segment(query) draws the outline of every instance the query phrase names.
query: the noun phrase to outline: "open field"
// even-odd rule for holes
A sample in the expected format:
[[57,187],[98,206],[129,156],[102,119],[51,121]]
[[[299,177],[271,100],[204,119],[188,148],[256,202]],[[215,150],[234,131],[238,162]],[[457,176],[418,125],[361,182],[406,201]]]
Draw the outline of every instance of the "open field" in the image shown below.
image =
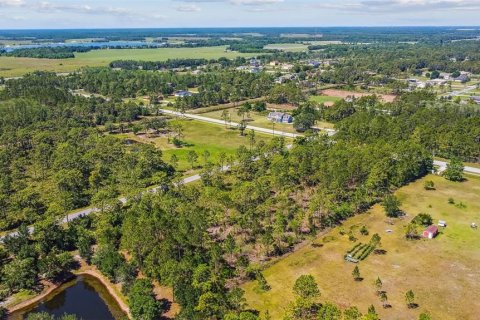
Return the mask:
[[[253,126],[269,129],[273,129],[272,123],[267,117],[268,111],[265,113],[251,112],[249,117],[246,116],[247,124]],[[297,133],[292,124],[279,123],[275,123],[275,130],[291,133]],[[222,120],[222,113],[224,112],[220,110],[201,114],[201,115],[209,118],[218,119]],[[237,108],[233,108],[228,110],[231,117],[231,121],[238,123],[242,120],[242,116],[237,115]],[[324,122],[317,122],[315,127],[333,129],[335,124]]]
[[[267,117],[268,111],[264,114],[256,112],[250,112],[250,117],[245,116],[248,125],[269,129],[273,129],[272,123]],[[276,123],[275,126],[275,130],[277,130],[292,133],[296,133],[296,130],[294,129],[292,124]],[[241,122],[242,116],[237,115],[237,108],[233,108],[228,110],[231,117],[231,121],[237,123]],[[222,115],[221,117],[223,111],[216,111],[212,112],[208,112],[201,115],[209,118],[218,119],[222,120]]]
[[330,106],[334,104],[336,102],[342,100],[342,98],[333,96],[316,95],[314,96],[309,97],[309,100],[316,103],[322,103],[328,106]]
[[234,58],[239,56],[250,57],[252,54],[233,52],[225,52],[225,46],[217,47],[185,48],[134,49],[116,49],[94,50],[83,53],[77,53],[75,58],[71,59],[42,59],[28,58],[6,57],[0,57],[0,76],[5,77],[14,77],[38,70],[57,72],[71,72],[85,66],[107,66],[111,61],[119,60],[164,61],[170,59],[196,58],[217,59],[221,57]]
[[308,51],[308,46],[304,44],[300,43],[282,43],[278,44],[269,44],[264,47],[264,49],[273,50],[287,51],[291,52],[295,52]]
[[[429,176],[398,190],[397,195],[403,203],[402,208],[407,215],[404,220],[396,220],[393,225],[389,224],[380,205],[374,206],[368,213],[356,216],[315,241],[319,246],[314,247],[309,244],[274,264],[263,272],[272,290],[264,293],[258,291],[256,282],[250,282],[243,285],[248,303],[251,307],[262,311],[269,310],[272,319],[280,319],[289,302],[293,300],[292,288],[295,280],[302,274],[312,274],[318,283],[321,293],[320,301],[332,301],[344,308],[354,305],[358,306],[362,312],[366,312],[369,305],[373,304],[382,319],[417,319],[421,312],[427,311],[432,315],[432,319],[477,319],[480,311],[480,301],[473,298],[480,289],[479,277],[480,252],[478,245],[480,238],[480,230],[474,230],[469,227],[472,222],[480,223],[480,177],[468,176],[468,181],[461,183],[454,183],[437,176]],[[360,282],[354,281],[351,274],[355,264],[343,261],[343,255],[356,244],[348,240],[348,234],[351,229],[360,242],[367,243],[375,232],[381,236],[381,248],[388,252],[384,256],[372,254],[365,260],[359,263],[360,273],[364,280]],[[448,226],[434,241],[425,239],[408,241],[404,238],[405,227],[414,216],[421,212],[431,214],[435,222],[441,219],[447,220]],[[383,309],[372,282],[379,276],[383,282],[383,289],[387,292],[390,309]],[[405,292],[410,289],[414,291],[418,309],[407,309],[404,297]],[[436,191],[427,191],[422,187],[425,180],[435,181]],[[367,236],[360,235],[359,228],[365,225],[371,233]],[[449,198],[454,198],[456,205],[447,203]],[[387,233],[386,229],[391,229],[393,233]],[[340,234],[341,230],[346,231],[345,235]]]
[[[222,152],[226,152],[227,156],[231,156],[235,154],[237,148],[242,145],[249,146],[249,139],[247,136],[241,137],[238,130],[232,130],[213,124],[191,120],[179,120],[185,130],[183,132],[184,136],[181,140],[186,144],[182,147],[178,148],[168,142],[168,137],[164,136],[153,138],[149,138],[144,135],[135,135],[131,133],[119,135],[121,137],[143,143],[152,143],[162,150],[165,160],[169,162],[172,155],[176,155],[179,159],[178,166],[178,170],[190,174],[192,169],[190,164],[187,159],[187,155],[189,151],[194,150],[199,156],[195,169],[201,168],[204,164],[204,160],[203,155],[206,150],[210,153],[209,162],[218,163],[219,157]],[[256,141],[267,141],[271,139],[271,136],[256,133]]]
[[[322,90],[322,94],[326,96],[336,97],[344,99],[348,97],[352,97],[359,98],[373,95],[373,93],[357,92],[350,91],[344,90],[332,89],[328,89],[323,91]],[[396,97],[397,96],[393,95],[378,94],[384,102],[393,102]]]

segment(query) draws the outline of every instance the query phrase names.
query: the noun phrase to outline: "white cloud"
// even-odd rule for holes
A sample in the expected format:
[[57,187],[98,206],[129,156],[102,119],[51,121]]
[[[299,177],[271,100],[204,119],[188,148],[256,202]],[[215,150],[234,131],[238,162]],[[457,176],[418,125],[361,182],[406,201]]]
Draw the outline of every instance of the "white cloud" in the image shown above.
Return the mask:
[[26,4],[24,0],[0,0],[0,7],[20,7],[25,5]]
[[456,10],[480,10],[480,1],[476,0],[363,0],[361,1],[354,1],[339,3],[323,3],[313,4],[313,6],[318,8],[343,11],[371,13],[396,13],[411,12],[415,11],[424,12]]
[[275,4],[281,3],[284,1],[282,0],[230,0],[230,3],[237,5],[255,6],[259,6]]
[[180,5],[175,8],[177,11],[184,12],[197,12],[201,11],[201,8],[198,6],[194,4],[183,4],[185,5]]

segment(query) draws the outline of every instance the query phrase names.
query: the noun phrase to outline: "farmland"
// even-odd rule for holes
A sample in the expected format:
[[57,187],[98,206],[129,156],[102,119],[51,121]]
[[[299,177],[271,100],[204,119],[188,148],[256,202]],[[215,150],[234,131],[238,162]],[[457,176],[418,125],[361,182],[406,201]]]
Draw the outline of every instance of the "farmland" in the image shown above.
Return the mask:
[[82,67],[89,66],[95,67],[102,66],[107,66],[111,61],[119,60],[164,61],[170,59],[194,58],[217,59],[222,57],[233,58],[240,56],[248,57],[252,54],[225,51],[225,46],[218,47],[184,48],[135,49],[117,49],[95,50],[83,53],[77,53],[73,59],[40,59],[32,58],[0,57],[0,77],[15,77],[38,70],[56,72],[61,73],[74,71]]
[[[477,267],[480,260],[480,253],[477,249],[480,233],[470,228],[470,223],[480,221],[480,205],[478,201],[480,194],[480,177],[469,176],[468,181],[461,183],[454,183],[437,176],[429,176],[397,191],[397,195],[403,204],[402,208],[407,215],[404,220],[396,220],[393,225],[388,224],[382,208],[378,205],[372,208],[368,213],[354,217],[326,234],[314,240],[315,246],[307,245],[285,258],[280,260],[264,271],[265,277],[272,290],[266,292],[258,291],[256,282],[245,283],[244,287],[249,306],[262,311],[268,310],[273,319],[281,318],[289,301],[293,301],[292,287],[296,278],[303,274],[312,274],[319,285],[321,293],[320,301],[331,301],[345,308],[352,305],[358,306],[365,313],[369,305],[373,304],[383,319],[410,319],[418,317],[419,312],[427,311],[432,315],[432,319],[474,319],[480,310],[480,302],[467,298],[480,290],[480,286],[477,280],[480,275]],[[350,231],[358,238],[357,242],[368,243],[372,234],[377,233],[382,237],[380,247],[388,252],[384,256],[372,254],[358,265],[364,281],[355,282],[351,275],[354,265],[343,260],[343,255],[356,244],[348,240]],[[404,239],[405,227],[414,216],[422,212],[431,214],[435,222],[442,218],[449,224],[436,239],[408,241]],[[380,276],[392,308],[383,309],[372,282]],[[408,309],[405,303],[404,294],[409,289],[414,290],[418,309]],[[424,179],[435,181],[436,191],[426,191],[423,187]],[[361,235],[359,229],[365,225],[370,234],[365,236]],[[455,204],[448,204],[448,198],[454,199]],[[387,228],[393,232],[387,233]]]
[[270,44],[264,47],[264,49],[275,50],[285,51],[294,52],[308,51],[308,46],[304,44],[300,43],[282,43],[280,44]]

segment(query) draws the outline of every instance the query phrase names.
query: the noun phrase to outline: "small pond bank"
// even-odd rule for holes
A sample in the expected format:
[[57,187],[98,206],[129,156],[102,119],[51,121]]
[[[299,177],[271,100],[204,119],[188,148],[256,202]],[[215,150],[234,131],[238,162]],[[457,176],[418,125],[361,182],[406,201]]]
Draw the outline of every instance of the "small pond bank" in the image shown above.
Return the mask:
[[124,310],[125,304],[117,302],[118,297],[114,297],[108,288],[103,282],[101,278],[95,276],[90,273],[83,273],[71,280],[57,287],[53,287],[40,296],[33,299],[25,306],[18,306],[11,309],[11,313],[8,318],[14,320],[19,320],[29,313],[34,312],[46,312],[53,315],[58,316],[65,314],[75,314],[78,318],[87,319],[100,319],[109,320],[128,319],[128,309]]

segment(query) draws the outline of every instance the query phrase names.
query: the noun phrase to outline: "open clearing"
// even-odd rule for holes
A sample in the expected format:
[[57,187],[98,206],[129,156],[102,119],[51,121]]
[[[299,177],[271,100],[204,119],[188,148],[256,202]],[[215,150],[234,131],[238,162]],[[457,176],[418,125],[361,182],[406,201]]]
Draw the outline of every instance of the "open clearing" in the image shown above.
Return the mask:
[[[356,92],[344,90],[332,89],[328,89],[323,91],[322,90],[322,94],[326,96],[336,97],[344,99],[348,97],[352,97],[359,98],[372,95],[375,93],[370,93]],[[396,96],[394,95],[376,94],[385,102],[392,102],[395,100]]]
[[[246,114],[245,118],[248,125],[269,129],[273,129],[273,125],[271,121],[266,117],[270,111],[267,111],[262,113],[256,112],[250,112],[249,117]],[[294,129],[293,124],[275,123],[275,130],[281,131],[289,133],[299,133]],[[231,117],[231,121],[238,123],[242,121],[242,116],[237,114],[238,108],[227,109]],[[223,111],[221,110],[201,114],[203,116],[211,118],[223,120],[222,115]],[[321,128],[333,129],[335,124],[324,122],[319,121],[316,123],[316,127]],[[268,109],[271,109],[270,103],[269,105]]]
[[309,99],[311,101],[317,103],[325,104],[327,106],[331,106],[336,102],[342,100],[342,98],[333,96],[316,95],[314,96],[310,96]]
[[170,59],[181,59],[194,58],[217,59],[222,57],[233,58],[240,56],[249,57],[253,54],[225,51],[226,46],[219,46],[217,47],[183,48],[134,49],[115,49],[93,50],[89,52],[75,54],[76,57],[72,59],[44,59],[28,58],[6,57],[0,57],[0,76],[5,77],[16,77],[36,70],[58,72],[72,72],[86,66],[106,66],[111,62],[117,60],[164,61]]
[[[268,111],[264,113],[250,112],[249,117],[246,115],[244,115],[248,125],[269,129],[273,129],[273,125],[271,121],[267,117]],[[297,133],[292,124],[275,123],[275,130],[291,133]],[[243,117],[237,114],[238,108],[233,108],[228,110],[231,117],[231,121],[236,123],[240,123]],[[202,116],[209,117],[209,118],[218,119],[222,120],[222,115],[223,111],[215,111],[202,114]]]
[[[321,291],[320,301],[332,301],[344,308],[356,304],[364,314],[371,303],[383,319],[416,319],[421,312],[429,311],[433,319],[477,319],[480,312],[480,301],[474,298],[480,290],[480,271],[478,267],[480,263],[480,231],[469,228],[472,221],[480,224],[480,177],[468,175],[468,181],[461,183],[454,183],[437,176],[429,176],[399,190],[396,194],[403,203],[402,208],[408,215],[402,220],[396,220],[394,225],[388,224],[381,205],[374,206],[368,213],[356,216],[314,241],[323,247],[307,245],[269,267],[264,274],[271,288],[267,293],[258,292],[256,281],[243,285],[248,303],[251,307],[263,311],[268,310],[273,319],[281,319],[289,302],[293,300],[292,288],[295,280],[302,274],[313,274]],[[355,264],[343,261],[343,255],[356,244],[348,240],[348,230],[352,230],[360,242],[367,243],[375,232],[381,236],[381,248],[387,251],[385,256],[371,254],[367,259],[359,263],[360,272],[364,280],[356,283],[351,274]],[[414,216],[422,212],[431,214],[435,222],[441,219],[447,220],[448,226],[435,240],[424,239],[407,242],[404,237],[405,227]],[[383,309],[372,282],[379,276],[383,280],[383,289],[387,292],[390,309]],[[404,293],[410,289],[414,291],[418,309],[408,309],[405,302]],[[435,181],[436,191],[426,191],[423,187],[425,179]],[[365,224],[370,233],[367,237],[360,235],[359,228]],[[448,198],[454,198],[456,205],[448,204]],[[341,230],[346,231],[345,236],[340,234]],[[393,233],[386,233],[387,228]]]
[[297,52],[308,51],[308,46],[302,43],[281,43],[279,44],[269,44],[264,47],[264,49],[271,50],[276,50],[293,52]]
[[[121,137],[143,143],[152,143],[162,150],[164,159],[170,163],[171,156],[175,154],[179,160],[178,165],[178,170],[190,175],[191,166],[187,159],[187,155],[189,151],[194,150],[199,156],[195,169],[200,169],[204,164],[204,160],[203,155],[206,150],[210,153],[208,160],[213,163],[218,163],[219,157],[222,152],[225,152],[227,156],[235,155],[237,148],[242,145],[249,146],[249,140],[248,136],[240,137],[239,130],[227,129],[221,126],[193,120],[178,120],[182,124],[184,137],[180,139],[186,144],[181,149],[168,142],[168,136],[162,136],[154,138],[149,138],[145,135],[135,135],[132,133],[117,135]],[[266,142],[272,138],[268,135],[256,133],[256,142],[262,140]]]

